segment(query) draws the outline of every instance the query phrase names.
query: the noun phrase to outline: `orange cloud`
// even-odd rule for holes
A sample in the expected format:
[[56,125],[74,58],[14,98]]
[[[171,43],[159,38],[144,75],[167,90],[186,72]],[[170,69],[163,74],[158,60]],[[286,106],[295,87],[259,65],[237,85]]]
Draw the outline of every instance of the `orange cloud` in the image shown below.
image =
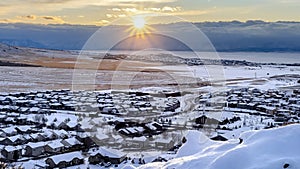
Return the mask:
[[27,15],[26,18],[29,19],[35,20],[37,17],[34,15]]
[[65,22],[61,17],[55,16],[42,16],[40,17],[46,20],[50,20],[58,23],[65,23]]

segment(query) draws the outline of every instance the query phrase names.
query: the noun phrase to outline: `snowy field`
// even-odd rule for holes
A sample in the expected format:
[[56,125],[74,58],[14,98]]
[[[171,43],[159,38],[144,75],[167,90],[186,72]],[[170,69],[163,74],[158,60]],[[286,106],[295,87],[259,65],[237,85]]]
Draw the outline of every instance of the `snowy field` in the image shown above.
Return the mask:
[[[198,66],[176,65],[171,66],[147,67],[143,69],[155,69],[161,72],[134,72],[117,70],[119,71],[101,70],[102,71],[83,70],[78,70],[81,72],[96,76],[92,79],[88,79],[87,83],[82,80],[82,83],[87,84],[95,79],[96,89],[106,89],[109,85],[121,86],[123,85],[141,87],[153,86],[158,87],[165,87],[169,84],[179,83],[179,85],[188,82],[208,82],[214,78],[214,73],[219,72],[221,79],[228,81],[225,83],[229,86],[248,86],[248,85],[264,89],[281,87],[282,86],[292,86],[297,84],[297,78],[282,80],[276,80],[273,76],[288,75],[300,75],[300,68],[293,66],[272,66],[266,65],[258,67],[230,66]],[[74,73],[73,69],[52,68],[30,67],[8,67],[2,66],[0,69],[1,82],[0,80],[0,91],[4,92],[29,91],[33,89],[37,90],[52,89],[62,89],[72,88]]]
[[[283,93],[277,101],[278,103],[295,108],[299,108],[297,99],[299,98],[296,93],[288,95],[294,89],[299,89],[300,68],[296,66],[275,65],[237,66],[208,65],[190,66],[182,64],[171,65],[166,63],[159,66],[137,66],[137,71],[120,69],[100,70],[80,69],[41,67],[16,67],[0,66],[0,73],[1,78],[0,87],[4,103],[6,95],[10,93],[40,91],[60,89],[66,89],[95,90],[97,94],[104,92],[110,92],[114,90],[131,91],[139,91],[153,93],[177,91],[185,93],[181,96],[172,97],[181,104],[173,111],[158,111],[153,116],[148,114],[135,117],[138,121],[148,120],[145,124],[154,119],[160,124],[168,123],[166,131],[162,134],[151,136],[152,142],[145,142],[150,139],[144,135],[140,137],[124,138],[119,135],[120,130],[116,130],[114,125],[107,125],[107,123],[117,121],[123,122],[133,120],[128,112],[143,110],[129,109],[137,100],[133,102],[129,101],[131,97],[121,97],[124,101],[116,100],[115,94],[112,99],[103,99],[105,107],[107,101],[118,106],[124,106],[126,110],[119,114],[107,114],[85,111],[49,110],[50,113],[43,116],[46,120],[45,127],[42,132],[48,133],[52,131],[53,124],[57,124],[57,128],[68,121],[69,125],[80,123],[85,131],[92,130],[100,139],[107,140],[100,145],[111,148],[124,150],[128,159],[117,165],[106,164],[91,165],[88,160],[90,153],[78,151],[71,152],[82,156],[83,164],[73,166],[69,168],[155,168],[173,168],[192,169],[196,168],[211,169],[264,169],[299,168],[300,152],[296,147],[299,140],[299,125],[279,126],[299,122],[296,112],[290,114],[288,123],[276,123],[275,115],[267,116],[265,112],[246,109],[224,107],[218,108],[213,106],[207,107],[200,103],[201,99],[205,100],[207,95],[243,88],[262,90],[257,99],[272,98],[265,104],[275,104],[274,99],[266,91],[273,89],[278,91],[275,97]],[[239,120],[217,126],[201,126],[195,124],[195,119],[204,115],[220,122],[235,118]],[[34,166],[45,166],[46,157],[37,160],[24,158],[14,164],[30,169]],[[145,143],[155,147],[157,143],[177,145],[179,149],[157,152],[153,147],[144,150],[140,149]],[[161,107],[169,104],[167,98],[154,98],[149,104]],[[18,114],[18,118],[27,119],[36,123],[37,119],[36,114]],[[123,131],[135,132],[143,131],[142,126],[126,126]],[[49,97],[55,96],[53,103],[59,105],[64,97],[50,92]],[[210,139],[220,135],[226,137],[227,141],[214,141]],[[237,97],[241,100],[253,97],[246,93],[244,98],[233,92],[232,96]],[[80,102],[76,97],[64,102],[71,105],[76,101]],[[60,58],[65,55],[46,53],[51,57]],[[85,93],[87,99],[97,99],[87,97],[95,96],[93,92]],[[138,147],[130,147],[131,142],[138,142]],[[61,63],[71,64],[75,61],[62,60]],[[72,138],[76,135],[68,130],[68,137]],[[38,97],[38,102],[44,99],[45,93]],[[99,107],[100,103],[92,103],[91,106]],[[183,137],[188,141],[181,145]],[[79,120],[83,114],[88,117]],[[152,163],[154,160],[165,161]],[[292,59],[296,59],[294,53]],[[8,114],[2,113],[3,117]],[[8,108],[2,105],[3,109]]]

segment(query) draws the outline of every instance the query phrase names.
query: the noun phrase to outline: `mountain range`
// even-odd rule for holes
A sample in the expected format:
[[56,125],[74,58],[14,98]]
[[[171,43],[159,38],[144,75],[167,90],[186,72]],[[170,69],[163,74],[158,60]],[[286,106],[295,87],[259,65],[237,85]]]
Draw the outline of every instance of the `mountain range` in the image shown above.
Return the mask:
[[[213,22],[193,23],[194,26],[206,35],[218,52],[219,51],[223,51],[234,52],[238,51],[255,52],[300,52],[300,22],[275,22],[253,21],[242,22],[236,21],[231,22]],[[11,45],[16,46],[63,50],[81,50],[92,35],[97,31],[101,31],[101,27],[97,26],[73,25],[37,25],[17,23],[13,24],[6,24],[2,23],[0,26],[0,42]],[[170,40],[173,37],[164,37],[155,37],[156,41],[152,44],[147,44],[143,43],[143,48],[157,48],[165,50],[185,51],[190,49],[183,44]],[[179,34],[187,30],[181,27],[182,23],[172,23],[174,24],[157,25],[153,25],[153,28],[160,27],[170,28],[176,26],[176,32]],[[125,29],[125,26],[119,26],[113,25],[111,31],[102,38],[109,40],[111,36]],[[141,48],[141,44],[137,41],[137,47],[133,46],[129,46],[123,42],[123,44],[115,49],[120,50],[138,50]],[[131,43],[137,40],[133,38],[128,38]]]

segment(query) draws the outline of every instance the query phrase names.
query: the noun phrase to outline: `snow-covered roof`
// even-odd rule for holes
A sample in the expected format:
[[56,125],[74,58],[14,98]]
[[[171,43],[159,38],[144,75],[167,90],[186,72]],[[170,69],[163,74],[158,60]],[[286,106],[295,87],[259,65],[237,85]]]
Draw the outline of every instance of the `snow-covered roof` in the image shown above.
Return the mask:
[[64,147],[63,143],[62,145],[60,138],[59,140],[55,140],[48,143],[47,146],[48,146],[53,149]]
[[172,142],[173,138],[168,137],[170,138],[164,138],[160,137],[157,139],[155,139],[156,144],[157,143],[161,143],[168,144]]
[[145,125],[147,127],[152,130],[156,130],[158,128],[154,126],[153,123],[149,123]]
[[23,148],[20,146],[4,146],[6,147],[2,148],[8,152],[11,152],[16,150],[20,150]]
[[98,129],[96,134],[95,132],[95,137],[100,140],[104,140],[109,138],[109,136],[108,135],[103,133],[103,131],[99,130]]
[[16,129],[21,130],[19,131],[25,132],[30,130],[35,126],[17,126]]
[[34,112],[36,112],[40,110],[41,109],[37,107],[33,107],[29,109],[29,111]]
[[16,131],[14,126],[9,126],[11,127],[4,128],[0,130],[7,134],[12,134],[18,132]]
[[79,123],[76,121],[71,121],[66,124],[66,125],[71,128],[72,128],[76,127]]
[[72,138],[65,139],[62,141],[60,142],[63,144],[67,143],[68,145],[67,146],[71,145],[70,146],[78,145],[79,144],[83,144],[81,142],[74,137],[70,137]]
[[28,146],[34,149],[35,148],[37,148],[45,146],[45,144],[48,144],[44,142],[30,142],[25,145]]
[[68,134],[69,133],[62,129],[60,130],[54,130],[52,131],[55,135],[60,136],[67,136]]
[[30,137],[34,139],[38,139],[37,138],[42,136],[42,133],[32,133],[34,134],[30,134]]
[[83,154],[82,156],[81,152],[70,152],[72,153],[68,153],[52,156],[47,159],[52,159],[52,160],[56,165],[60,163],[61,162],[65,161],[66,162],[71,162],[74,158],[83,159],[84,159]]
[[102,154],[100,155],[105,156],[111,158],[120,158],[125,156],[126,154],[120,151],[113,149],[106,148],[102,147],[98,148],[100,149],[94,151],[90,151],[91,156],[97,155],[98,154]]
[[15,136],[7,137],[7,139],[12,140],[10,141],[15,142],[20,139],[21,141],[22,139],[23,138],[19,135],[17,135]]

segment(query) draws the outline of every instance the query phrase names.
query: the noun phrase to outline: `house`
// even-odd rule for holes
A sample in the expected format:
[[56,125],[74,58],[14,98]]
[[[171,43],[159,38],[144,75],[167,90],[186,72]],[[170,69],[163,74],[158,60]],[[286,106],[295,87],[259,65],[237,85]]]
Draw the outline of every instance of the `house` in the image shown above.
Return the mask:
[[145,124],[145,129],[151,131],[153,133],[154,132],[155,134],[155,132],[163,130],[163,126],[160,124],[156,122],[152,122],[152,123]]
[[43,134],[39,133],[33,133],[35,134],[30,134],[30,136],[32,140],[32,141],[36,142],[45,141],[46,138]]
[[70,121],[70,122],[65,123],[67,122],[62,122],[57,126],[59,129],[68,130],[79,130],[80,128],[80,124],[78,122],[74,121]]
[[77,139],[85,145],[83,146],[89,147],[95,144],[95,143],[90,137],[87,133],[83,132],[78,132],[76,136],[76,140]]
[[44,129],[42,136],[45,137],[46,140],[52,140],[57,139],[57,136],[51,131],[53,130],[46,129],[45,131]]
[[24,143],[25,142],[24,137],[23,139],[20,135],[16,135],[16,136],[7,137],[3,138],[0,138],[0,144],[5,145],[19,145]]
[[118,114],[119,112],[117,108],[115,107],[104,107],[102,111],[102,113],[107,114]]
[[35,143],[31,142],[27,144],[26,143],[25,150],[25,155],[28,156],[32,156],[37,157],[41,155],[45,152],[45,144],[47,143],[43,142],[39,142]]
[[28,134],[36,132],[33,128],[35,126],[19,126],[15,127],[16,131],[20,134]]
[[94,134],[92,138],[93,138],[94,141],[98,144],[105,143],[103,142],[108,142],[110,138],[107,134],[104,133],[106,132],[102,131],[104,130],[98,129],[96,133]]
[[6,146],[1,150],[1,154],[7,159],[5,160],[12,161],[16,161],[22,157],[22,147],[18,146]]
[[134,137],[138,137],[142,136],[144,132],[144,128],[142,127],[129,127],[121,129],[119,131],[120,135],[121,134]]
[[55,153],[62,152],[64,149],[65,145],[61,143],[61,142],[60,138],[59,140],[54,140],[50,142],[47,144],[46,143],[45,150],[46,152],[51,153]]
[[27,100],[17,100],[16,103],[17,106],[26,106],[27,105],[29,101]]
[[160,137],[157,139],[155,139],[155,146],[158,147],[163,147],[165,149],[169,149],[173,147],[174,146],[174,142],[173,138],[164,138]]
[[77,149],[79,148],[84,144],[82,143],[74,137],[70,137],[72,138],[65,139],[60,142],[66,147],[64,148],[73,149]]
[[195,119],[196,124],[201,124],[202,125],[206,123],[207,117],[208,116],[203,115]]
[[17,131],[14,126],[10,126],[12,127],[8,127],[0,129],[0,132],[2,132],[2,135],[0,136],[5,137],[13,136],[17,134]]
[[17,117],[15,120],[15,124],[18,125],[25,125],[31,122],[27,121],[27,117]]
[[1,123],[4,122],[7,117],[6,115],[2,114],[0,116],[0,121]]
[[58,110],[63,108],[62,104],[58,103],[50,103],[49,105],[51,109],[58,109]]
[[90,164],[98,164],[102,162],[107,163],[109,162],[113,164],[119,164],[126,160],[126,154],[120,151],[112,149],[105,148],[103,147],[98,147],[100,148],[92,149],[90,152],[90,156],[88,160]]
[[66,130],[60,129],[62,130],[54,130],[52,131],[55,137],[58,138],[62,138],[63,139],[68,137],[68,132],[64,131]]
[[137,148],[142,149],[149,146],[149,143],[147,137],[143,136],[139,137],[136,137],[132,138],[126,137],[125,140],[127,144],[125,145],[128,147],[133,148]]
[[[36,107],[32,107],[27,111],[31,114],[36,114],[40,112],[41,111],[40,108]],[[35,103],[35,105],[36,105],[36,104]]]
[[275,113],[277,108],[272,106],[260,105],[256,107],[256,110],[264,112],[270,114],[274,114]]
[[217,125],[221,122],[216,119],[212,118],[210,118],[206,117],[208,116],[203,115],[195,119],[195,123],[197,124],[204,125]]
[[247,103],[238,103],[237,106],[237,108],[245,109],[249,108],[247,106]]
[[46,164],[48,164],[48,167],[46,168],[65,168],[67,167],[79,165],[84,163],[84,158],[80,152],[70,152],[72,153],[68,153],[57,155],[55,155],[50,157],[45,160]]
[[168,98],[166,105],[164,107],[164,111],[168,111],[175,112],[176,109],[180,107],[180,101],[178,99],[174,98]]
[[218,141],[225,141],[229,140],[225,137],[221,135],[217,135],[217,136],[210,138],[211,140]]

